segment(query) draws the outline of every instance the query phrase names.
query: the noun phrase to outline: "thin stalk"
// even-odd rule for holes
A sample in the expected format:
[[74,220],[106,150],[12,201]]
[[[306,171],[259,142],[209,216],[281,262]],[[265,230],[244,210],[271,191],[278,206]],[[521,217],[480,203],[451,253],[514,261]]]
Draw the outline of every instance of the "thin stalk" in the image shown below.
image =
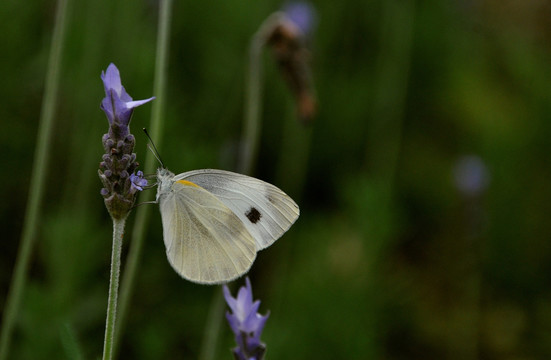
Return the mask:
[[[215,286],[214,291],[209,309],[208,315],[198,358],[198,360],[211,360],[217,358],[217,346],[220,335],[221,326],[223,322],[225,303],[223,297],[222,286]],[[229,284],[230,288],[232,284]]]
[[463,218],[463,228],[465,232],[462,242],[458,242],[457,254],[463,259],[457,271],[462,274],[463,281],[457,283],[454,289],[457,293],[456,300],[463,315],[454,330],[449,332],[448,339],[449,359],[464,359],[475,360],[479,358],[479,343],[481,308],[481,298],[483,282],[481,274],[481,244],[483,244],[481,237],[485,224],[483,220],[487,215],[484,210],[482,199],[483,193],[472,197],[466,196],[465,208]]
[[117,304],[119,283],[121,259],[121,254],[124,231],[126,221],[126,217],[122,219],[117,219],[113,218],[113,237],[110,280],[107,313],[103,354],[103,360],[111,360],[113,357],[114,335],[117,311]]
[[[380,330],[372,325],[380,321],[380,313],[384,298],[378,295],[383,293],[384,282],[380,275],[381,259],[385,259],[393,238],[394,226],[393,222],[394,190],[396,176],[402,144],[402,131],[407,95],[415,17],[415,0],[385,0],[380,2],[382,7],[381,20],[381,47],[376,72],[376,84],[377,88],[374,100],[372,115],[368,130],[369,134],[366,144],[366,158],[370,172],[368,182],[369,186],[362,185],[363,191],[357,194],[355,201],[359,207],[355,214],[364,214],[362,219],[358,219],[366,237],[370,238],[367,253],[369,266],[368,272],[373,275],[362,296],[369,300],[367,316],[375,320],[368,324],[365,330],[368,335],[368,348],[373,349],[375,359],[382,351],[377,339]],[[364,218],[372,219],[365,223]]]
[[253,172],[254,164],[256,160],[257,152],[261,129],[260,115],[261,111],[262,73],[261,55],[264,42],[264,38],[261,33],[262,29],[254,35],[251,42],[249,50],[249,56],[248,73],[246,81],[247,85],[245,104],[246,111],[242,137],[242,143],[241,152],[238,165],[238,172],[249,175]]
[[377,91],[375,97],[372,120],[369,129],[370,135],[368,139],[366,152],[368,163],[376,177],[380,178],[391,190],[395,177],[400,153],[402,138],[402,130],[410,68],[412,40],[415,14],[415,4],[414,0],[400,1],[392,0],[382,2],[381,42],[382,46],[377,69]]
[[[152,112],[149,130],[151,136],[157,147],[161,145],[162,139],[164,112],[165,108],[167,73],[169,50],[169,39],[171,19],[172,0],[161,0],[160,4],[157,40],[155,74],[153,92],[156,98],[152,105]],[[119,308],[119,320],[116,325],[114,341],[115,354],[117,352],[122,334],[122,329],[126,320],[130,299],[134,288],[136,275],[141,256],[145,235],[149,224],[150,206],[140,206],[137,211],[132,233],[131,244],[122,281]],[[156,160],[152,153],[148,152],[145,158],[144,170],[146,174],[156,172]],[[143,192],[140,197],[140,201],[153,201],[153,192]]]
[[60,337],[63,348],[64,349],[66,358],[74,360],[79,360],[84,359],[83,352],[81,347],[75,334],[75,330],[67,322],[60,330]]
[[[288,194],[292,195],[293,199],[300,204],[307,174],[308,164],[310,153],[312,133],[312,126],[300,126],[301,129],[297,129],[299,126],[296,115],[296,109],[292,106],[287,106],[287,113],[285,117],[280,154],[276,175],[276,184]],[[278,256],[281,258],[291,258],[297,246],[291,242],[286,242],[284,246],[280,246]],[[288,262],[283,262],[278,265],[279,276],[283,278],[289,275],[289,271],[290,267]]]
[[302,193],[306,179],[310,152],[312,132],[312,126],[301,126],[297,120],[295,108],[287,106],[288,110],[284,120],[284,124],[280,154],[277,167],[276,178],[276,184],[287,193],[300,203]]
[[43,201],[44,191],[51,148],[52,133],[54,122],[54,114],[57,101],[60,73],[62,51],[64,47],[66,27],[66,18],[68,6],[68,0],[59,0],[57,4],[56,18],[52,36],[52,43],[50,51],[46,76],[44,94],[39,122],[38,135],[31,178],[30,189],[23,226],[22,235],[11,283],[6,302],[0,338],[0,360],[8,359],[9,348],[14,325],[19,309],[22,296],[25,286],[27,273],[39,225],[41,212],[40,207]]

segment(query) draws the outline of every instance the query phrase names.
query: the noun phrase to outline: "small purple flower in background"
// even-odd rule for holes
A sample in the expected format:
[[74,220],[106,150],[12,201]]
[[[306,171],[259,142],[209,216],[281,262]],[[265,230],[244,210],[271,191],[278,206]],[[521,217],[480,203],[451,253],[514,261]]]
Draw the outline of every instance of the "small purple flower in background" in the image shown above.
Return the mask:
[[259,300],[253,302],[252,288],[248,276],[246,279],[246,286],[241,287],[236,298],[232,297],[226,284],[223,289],[225,299],[233,313],[227,312],[226,317],[231,328],[235,335],[235,339],[238,346],[233,349],[233,353],[236,360],[262,360],[266,351],[266,346],[260,340],[261,333],[269,316],[269,313],[263,316],[257,313],[260,304]]
[[100,107],[106,114],[109,124],[108,133],[103,136],[102,140],[105,152],[100,163],[99,176],[104,186],[100,191],[109,212],[113,218],[120,219],[125,218],[134,204],[136,193],[142,190],[147,184],[147,180],[143,179],[142,171],[135,172],[139,164],[136,161],[136,154],[133,153],[135,138],[130,132],[129,125],[134,108],[144,104],[154,99],[154,97],[145,100],[133,101],[122,85],[119,71],[114,64],[110,64],[106,71],[101,74],[106,96],[102,101]]
[[468,196],[476,196],[482,194],[486,189],[489,183],[490,177],[488,170],[482,159],[480,157],[473,155],[461,157],[457,162],[454,168],[454,179],[455,185],[459,191]]
[[316,22],[316,15],[315,11],[313,7],[310,3],[304,2],[288,2],[282,9],[283,12],[288,19],[301,30],[304,35],[309,35],[314,29]]

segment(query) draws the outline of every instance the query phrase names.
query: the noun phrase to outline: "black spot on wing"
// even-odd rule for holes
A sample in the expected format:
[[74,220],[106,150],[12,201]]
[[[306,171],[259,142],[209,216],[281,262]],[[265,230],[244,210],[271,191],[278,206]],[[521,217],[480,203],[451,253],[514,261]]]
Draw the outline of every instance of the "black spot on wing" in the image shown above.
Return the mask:
[[245,215],[251,222],[251,223],[255,224],[259,221],[262,216],[262,215],[256,208],[252,207],[245,213]]

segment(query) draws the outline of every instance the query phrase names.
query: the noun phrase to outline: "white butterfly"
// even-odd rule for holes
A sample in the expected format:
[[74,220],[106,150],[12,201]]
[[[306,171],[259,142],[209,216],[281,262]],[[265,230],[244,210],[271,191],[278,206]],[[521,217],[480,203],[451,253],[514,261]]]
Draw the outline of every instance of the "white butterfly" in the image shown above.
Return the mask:
[[256,252],[269,246],[291,227],[299,215],[299,209],[296,203],[282,191],[273,185],[251,177],[226,171],[209,169],[191,171],[176,175],[165,168],[160,168],[157,173],[158,182],[157,201],[159,203],[163,226],[163,234],[168,260],[176,272],[190,281],[205,284],[223,283],[235,279],[248,271],[256,256]]

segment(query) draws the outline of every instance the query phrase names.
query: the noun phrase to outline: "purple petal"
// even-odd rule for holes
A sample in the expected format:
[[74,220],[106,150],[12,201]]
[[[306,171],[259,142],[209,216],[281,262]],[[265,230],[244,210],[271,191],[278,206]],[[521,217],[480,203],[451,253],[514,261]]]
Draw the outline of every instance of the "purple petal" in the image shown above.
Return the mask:
[[110,97],[106,97],[102,99],[102,101],[100,107],[105,113],[108,119],[110,125],[112,124],[114,119],[114,115],[113,111],[112,104]]
[[258,321],[256,325],[256,329],[255,334],[259,338],[268,319],[270,315],[270,313],[269,311],[266,315],[262,316],[259,315]]
[[121,93],[119,94],[122,101],[127,102],[127,103],[132,101],[133,100],[131,96],[127,93],[123,85],[121,88]]
[[224,298],[225,297],[227,303],[231,309],[234,314],[236,311],[237,304],[236,299],[231,296],[229,289],[225,284],[223,287]]
[[115,115],[115,118],[118,119],[120,124],[123,125],[127,126],[129,124],[132,113],[133,108],[129,108],[126,104],[128,104],[122,100],[118,95],[119,94],[114,94],[114,90],[112,93],[113,95],[113,102],[115,107],[114,111]]
[[131,187],[131,191],[143,191],[143,186],[147,186],[147,180],[142,178],[144,172],[138,171],[137,176],[136,174],[132,174],[130,175]]
[[283,11],[286,15],[304,34],[308,34],[312,32],[316,21],[316,14],[314,9],[312,5],[306,2],[291,2],[284,6]]
[[100,108],[105,112],[110,124],[112,124],[116,120],[119,125],[128,126],[132,113],[133,108],[128,108],[125,102],[121,100],[119,96],[114,89],[107,90],[108,95],[102,100]]
[[143,178],[144,175],[142,171],[140,169],[136,174],[136,182],[138,186],[144,187],[148,185],[148,180]]
[[226,312],[226,318],[232,330],[236,335],[240,334],[240,323],[238,319],[233,315],[228,312]]
[[238,294],[237,301],[240,312],[243,315],[243,319],[249,311],[250,307],[252,306],[253,300],[252,287],[249,279],[247,276],[246,281],[246,287],[240,287]]
[[108,67],[105,73],[102,72],[102,79],[104,83],[106,94],[111,90],[115,91],[119,98],[124,102],[128,102],[132,101],[132,97],[127,93],[121,81],[120,73],[117,67],[112,63]]
[[151,97],[151,98],[143,100],[133,101],[126,102],[126,106],[128,109],[132,109],[136,107],[140,106],[151,101],[155,99],[155,97]]
[[251,299],[252,302],[252,286],[249,278],[247,276],[245,280],[246,282],[246,287],[250,295]]
[[251,312],[247,318],[242,322],[242,329],[247,332],[261,332],[264,325],[269,315],[263,316],[255,312]]
[[112,63],[108,67],[105,73],[102,72],[101,77],[104,83],[106,94],[109,98],[109,92],[108,90],[112,89],[120,96],[122,93],[123,89],[122,85],[119,71],[117,67]]
[[242,321],[241,325],[241,329],[246,332],[248,333],[256,331],[257,319],[257,314],[255,313],[251,313]]
[[258,310],[261,302],[259,301],[261,300],[258,300],[251,304],[250,303],[249,310],[247,310],[251,313],[257,313]]

